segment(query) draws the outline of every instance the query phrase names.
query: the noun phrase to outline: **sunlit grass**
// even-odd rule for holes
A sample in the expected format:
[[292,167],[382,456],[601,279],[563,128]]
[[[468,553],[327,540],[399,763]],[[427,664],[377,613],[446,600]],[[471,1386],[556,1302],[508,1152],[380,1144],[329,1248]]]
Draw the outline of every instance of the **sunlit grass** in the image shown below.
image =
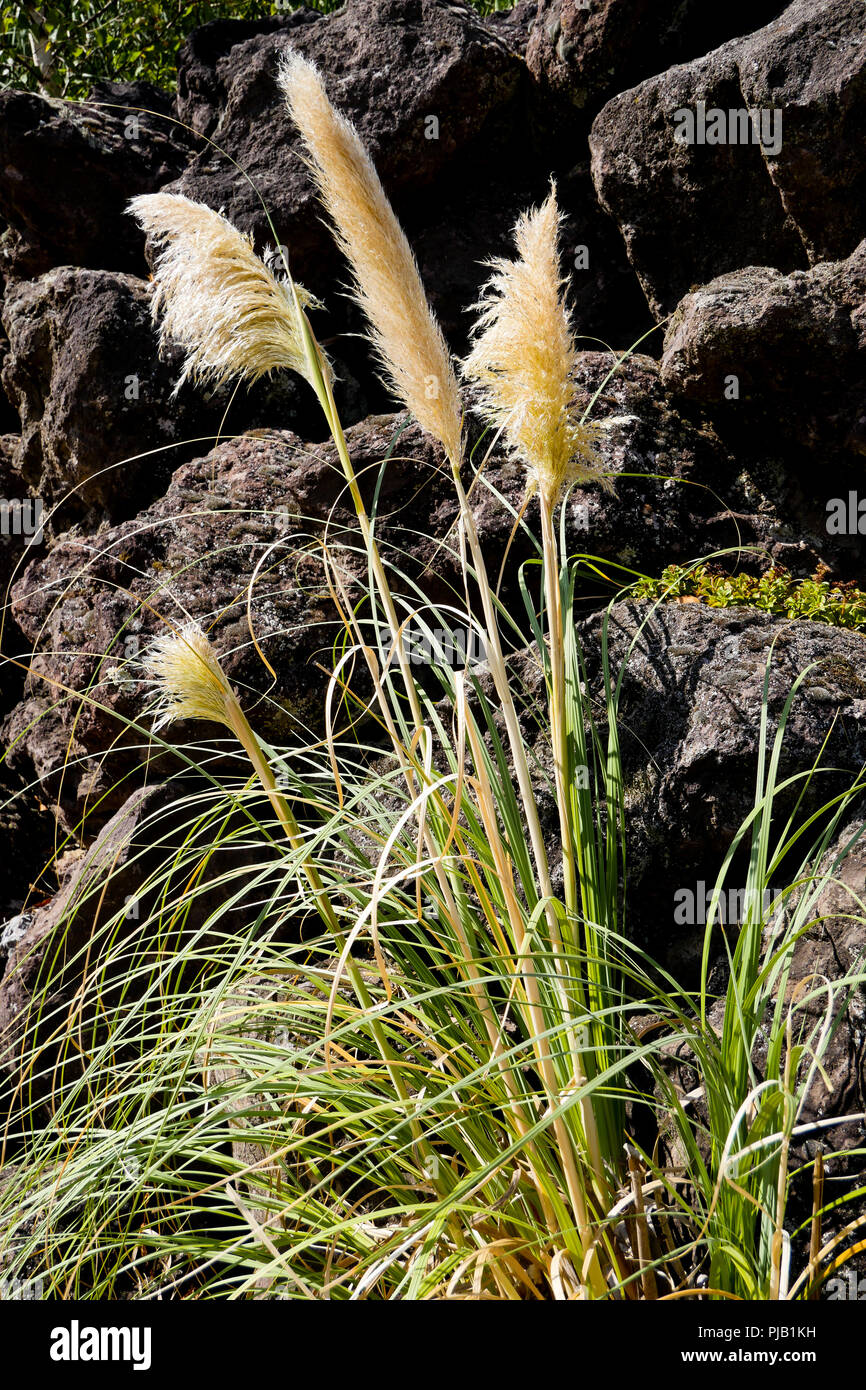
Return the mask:
[[[9,1057],[3,1161],[16,1169],[0,1195],[0,1254],[9,1273],[63,1297],[525,1299],[791,1298],[811,1296],[846,1251],[824,1245],[819,1162],[806,1262],[790,1232],[791,1158],[807,1096],[848,995],[864,974],[788,987],[793,953],[857,837],[829,855],[864,789],[860,779],[815,812],[821,765],[780,779],[781,750],[801,675],[773,728],[766,668],[753,809],[722,864],[706,931],[700,986],[689,991],[630,941],[620,701],[628,660],[611,667],[608,610],[600,626],[600,680],[592,687],[573,612],[583,559],[568,557],[560,501],[579,476],[563,453],[592,434],[588,413],[559,436],[565,388],[536,346],[533,314],[513,313],[493,376],[534,368],[532,429],[518,428],[523,390],[500,390],[493,418],[541,493],[541,531],[517,577],[518,603],[506,610],[489,578],[470,500],[477,457],[465,459],[455,373],[373,169],[366,166],[371,243],[401,251],[371,268],[368,243],[344,237],[374,341],[403,404],[412,409],[431,359],[449,389],[423,421],[445,448],[459,519],[445,546],[461,579],[447,601],[431,602],[364,502],[322,354],[286,265],[279,303],[291,329],[292,359],[321,404],[359,527],[354,545],[319,544],[324,585],[332,606],[322,724],[277,745],[257,733],[272,697],[231,688],[209,614],[178,626],[169,581],[135,603],[162,621],[166,634],[120,674],[142,684],[139,718],[116,718],[124,754],[162,752],[178,796],[139,824],[132,859],[142,867],[134,914],[116,903],[130,865],[102,864],[62,921]],[[557,219],[553,202],[522,227],[538,231],[562,363],[572,360],[568,316],[555,272]],[[744,919],[726,936],[716,918],[738,851],[748,857]],[[185,346],[205,373],[225,365],[226,323]],[[474,634],[466,660],[435,657],[437,639],[456,631]],[[85,692],[46,682],[53,699],[96,702],[108,653]],[[356,160],[356,136],[343,126],[316,157]],[[710,959],[724,942],[723,1020],[710,988]],[[243,247],[244,292],[274,297]],[[669,1064],[674,1048],[687,1058],[698,1084],[685,1094]],[[241,603],[250,611],[270,553],[265,541]],[[501,304],[487,304],[485,331],[506,308],[510,272],[500,267]],[[407,634],[426,634],[432,656],[420,667],[411,658]],[[786,911],[770,920],[764,894],[781,883]],[[343,562],[350,555],[366,591],[350,591]],[[521,659],[542,674],[532,693],[520,681]],[[416,319],[401,336],[393,305],[407,304]],[[173,741],[177,716],[195,720],[189,739]],[[555,805],[557,831],[543,830],[542,804]],[[517,279],[532,249],[518,239]]]

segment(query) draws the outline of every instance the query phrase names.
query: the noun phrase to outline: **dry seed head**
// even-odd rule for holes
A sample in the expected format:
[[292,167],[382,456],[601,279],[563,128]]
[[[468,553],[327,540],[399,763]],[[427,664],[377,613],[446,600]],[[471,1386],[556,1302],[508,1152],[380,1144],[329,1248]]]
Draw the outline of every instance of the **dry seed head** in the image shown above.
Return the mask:
[[195,622],[190,623],[155,639],[144,654],[141,662],[144,678],[154,689],[149,711],[153,716],[154,732],[178,720],[189,719],[213,721],[233,730],[228,712],[237,702],[206,635]]
[[[218,385],[240,375],[252,382],[275,369],[288,368],[311,380],[301,321],[290,283],[276,277],[254,251],[251,241],[220,213],[180,195],[157,193],[133,198],[129,207],[148,236],[152,237],[159,249],[155,267],[154,321],[161,319],[161,343],[172,341],[185,349],[186,359],[176,392],[187,378]],[[299,285],[295,286],[301,308],[315,307],[318,301]]]
[[482,291],[473,347],[464,364],[464,374],[482,385],[481,411],[494,427],[501,430],[512,452],[526,465],[531,487],[539,491],[543,504],[552,508],[570,484],[597,481],[608,491],[612,485],[601,471],[597,425],[577,424],[569,410],[572,393],[570,376],[576,364],[576,351],[560,273],[557,242],[561,218],[554,189],[542,205],[520,217],[513,232],[518,258],[490,260],[493,273]]
[[296,52],[288,51],[281,64],[278,80],[308,153],[308,162],[340,246],[352,267],[354,295],[372,327],[372,340],[390,387],[427,432],[440,441],[453,462],[459,462],[461,451],[462,413],[457,381],[442,332],[431,312],[412,250],[388,200],[369,155],[353,125],[332,107],[317,69]]

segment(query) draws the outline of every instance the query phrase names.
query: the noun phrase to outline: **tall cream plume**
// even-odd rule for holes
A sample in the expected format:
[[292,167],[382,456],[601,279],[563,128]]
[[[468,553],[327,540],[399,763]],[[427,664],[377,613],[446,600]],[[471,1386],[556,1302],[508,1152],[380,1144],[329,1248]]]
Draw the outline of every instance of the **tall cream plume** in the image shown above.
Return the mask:
[[596,426],[576,423],[569,411],[572,389],[569,377],[576,363],[576,352],[560,274],[557,243],[561,218],[554,188],[541,207],[520,216],[513,235],[519,258],[512,260],[498,258],[489,262],[494,272],[482,292],[473,348],[464,364],[465,375],[483,387],[482,411],[497,429],[501,429],[513,453],[526,465],[530,480],[547,507],[553,507],[569,484],[592,480],[611,490],[611,482],[602,475]]
[[458,385],[443,335],[429,307],[414,255],[388,200],[369,155],[353,125],[332,107],[317,69],[296,52],[288,52],[282,61],[278,81],[308,151],[308,162],[333,225],[334,235],[353,269],[355,297],[371,325],[374,345],[390,386],[426,431],[440,440],[452,462],[461,456],[461,407]]
[[176,391],[188,377],[217,385],[240,375],[251,382],[276,369],[287,368],[301,374],[317,389],[301,316],[306,307],[315,307],[318,301],[300,286],[277,278],[254,251],[251,241],[220,213],[180,195],[158,193],[134,197],[129,208],[160,249],[155,268],[154,320],[161,320],[161,342],[173,341],[186,350],[186,361]]

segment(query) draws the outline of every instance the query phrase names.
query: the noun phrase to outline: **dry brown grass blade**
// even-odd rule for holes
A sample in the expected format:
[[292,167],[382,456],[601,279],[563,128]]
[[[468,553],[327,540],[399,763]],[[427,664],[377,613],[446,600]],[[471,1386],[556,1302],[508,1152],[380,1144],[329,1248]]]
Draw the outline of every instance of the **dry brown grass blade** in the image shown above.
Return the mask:
[[655,1272],[653,1268],[648,1227],[643,1195],[644,1171],[636,1153],[629,1151],[628,1164],[634,1203],[634,1223],[636,1238],[638,1263],[641,1273],[641,1287],[645,1299],[654,1300],[658,1299],[658,1290]]

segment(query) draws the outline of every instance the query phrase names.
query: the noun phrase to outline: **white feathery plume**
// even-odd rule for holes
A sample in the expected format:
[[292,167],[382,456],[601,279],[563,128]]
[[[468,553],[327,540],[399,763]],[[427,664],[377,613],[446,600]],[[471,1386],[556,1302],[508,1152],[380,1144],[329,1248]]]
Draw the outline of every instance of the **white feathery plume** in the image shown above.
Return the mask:
[[481,293],[473,348],[464,363],[464,375],[482,386],[481,411],[494,427],[501,430],[513,454],[525,464],[533,490],[537,488],[545,505],[552,508],[570,484],[593,481],[610,491],[612,484],[603,474],[598,448],[599,426],[575,421],[569,409],[572,395],[571,374],[578,359],[563,291],[566,282],[560,275],[557,241],[561,219],[554,187],[542,206],[520,216],[514,231],[517,259],[496,258],[488,262],[494,272]]
[[149,712],[153,717],[153,730],[157,731],[179,720],[190,719],[214,721],[235,732],[237,728],[231,717],[238,704],[207,637],[196,622],[188,622],[184,626],[155,638],[142,656],[141,667],[145,679],[153,688]]
[[276,276],[254,251],[251,238],[238,231],[221,213],[181,195],[158,193],[132,198],[129,209],[159,248],[155,266],[153,309],[154,321],[161,321],[161,343],[173,342],[185,349],[186,359],[175,393],[187,378],[217,386],[239,375],[251,382],[281,367],[298,372],[316,389],[301,314],[308,307],[318,307],[318,301],[298,284]]

